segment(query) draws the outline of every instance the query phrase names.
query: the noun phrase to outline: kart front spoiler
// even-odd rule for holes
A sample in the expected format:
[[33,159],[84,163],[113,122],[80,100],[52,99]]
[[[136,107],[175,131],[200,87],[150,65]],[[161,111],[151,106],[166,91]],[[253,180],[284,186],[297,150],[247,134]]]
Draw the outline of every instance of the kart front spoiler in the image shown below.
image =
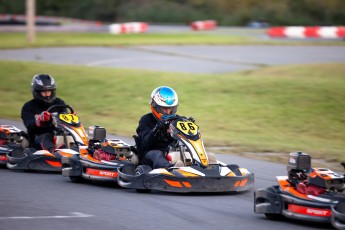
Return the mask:
[[33,170],[46,171],[57,172],[61,172],[61,166],[60,159],[53,157],[40,156],[28,155],[21,157],[15,157],[10,153],[6,155],[7,159],[7,160],[6,164],[7,168],[15,170]]
[[118,184],[123,187],[135,189],[140,190],[156,190],[161,191],[182,193],[193,192],[203,192],[207,193],[220,192],[241,192],[249,190],[253,188],[254,182],[254,174],[249,174],[245,176],[231,176],[189,177],[178,177],[169,175],[159,174],[152,174],[148,173],[146,174],[136,175],[124,173],[123,168],[118,171]]

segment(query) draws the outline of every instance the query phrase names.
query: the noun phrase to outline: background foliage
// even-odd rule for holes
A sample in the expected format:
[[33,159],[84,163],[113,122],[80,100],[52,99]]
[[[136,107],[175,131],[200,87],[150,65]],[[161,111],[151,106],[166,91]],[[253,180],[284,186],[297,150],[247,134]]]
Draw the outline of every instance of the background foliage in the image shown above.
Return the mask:
[[[345,25],[345,0],[277,0],[273,1],[269,0],[133,0],[58,0],[36,0],[37,4],[37,14],[49,16],[61,16],[108,22],[137,21],[144,21],[154,23],[188,23],[194,20],[216,19],[220,25],[242,26],[253,20],[267,22],[271,25]],[[25,14],[25,0],[0,0],[0,13],[5,14]]]

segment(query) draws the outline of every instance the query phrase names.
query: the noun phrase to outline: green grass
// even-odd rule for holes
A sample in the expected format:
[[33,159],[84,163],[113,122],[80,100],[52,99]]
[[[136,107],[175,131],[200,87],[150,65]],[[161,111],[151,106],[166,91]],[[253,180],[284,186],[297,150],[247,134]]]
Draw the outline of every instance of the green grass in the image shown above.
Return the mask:
[[0,118],[20,120],[20,110],[23,103],[31,98],[30,82],[33,75],[37,73],[48,73],[54,76],[58,85],[58,96],[74,107],[85,126],[97,124],[106,127],[108,133],[130,136],[134,133],[141,115],[149,112],[149,95],[154,88],[161,85],[167,85],[172,87],[178,92],[180,104],[179,114],[187,116],[193,116],[200,127],[207,146],[235,146],[243,151],[288,153],[292,151],[301,150],[312,154],[313,158],[318,158],[330,161],[345,161],[345,63],[337,64],[300,65],[277,67],[267,67],[260,69],[229,74],[179,74],[149,71],[69,66],[23,62],[0,61],[1,74],[0,79],[0,92],[2,98],[0,102]]
[[[28,43],[26,37],[26,33],[19,32],[17,33],[1,33],[0,40],[0,49],[22,48],[31,47],[40,47],[79,46],[116,46],[139,45],[158,45],[163,44],[167,45],[171,44],[178,45],[195,45],[199,44],[218,45],[246,45],[250,44],[291,45],[335,45],[340,46],[345,45],[345,41],[337,40],[332,41],[328,40],[303,41],[305,40],[296,41],[278,40],[267,40],[254,36],[246,36],[249,34],[257,34],[257,31],[246,30],[245,34],[241,35],[236,35],[242,33],[237,30],[215,30],[217,31],[196,32],[174,33],[169,33],[155,34],[151,33],[141,34],[131,34],[113,35],[105,33],[63,33],[65,32],[47,33],[39,32],[36,36],[36,42],[32,44]],[[261,31],[262,35],[264,35],[264,31]],[[220,31],[223,33],[218,33]]]

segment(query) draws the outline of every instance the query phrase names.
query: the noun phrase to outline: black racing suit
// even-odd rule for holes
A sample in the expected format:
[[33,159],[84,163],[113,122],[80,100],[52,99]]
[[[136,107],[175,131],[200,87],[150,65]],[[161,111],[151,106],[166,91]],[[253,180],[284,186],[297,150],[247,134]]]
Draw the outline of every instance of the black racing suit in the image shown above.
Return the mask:
[[167,130],[162,130],[157,133],[153,131],[158,121],[151,112],[141,117],[139,124],[136,130],[140,142],[141,148],[142,153],[143,163],[149,165],[153,168],[166,168],[170,166],[169,161],[166,159],[165,154],[167,152],[168,146],[174,141],[171,137],[167,132]]
[[51,106],[56,105],[65,105],[65,102],[59,98],[56,98],[54,102],[50,104],[48,104],[36,99],[32,99],[24,104],[21,111],[21,117],[26,128],[28,133],[30,146],[39,149],[45,149],[52,152],[55,148],[53,140],[53,132],[54,128],[51,122],[46,122],[42,124],[39,128],[36,124],[35,115],[40,114],[45,111]]

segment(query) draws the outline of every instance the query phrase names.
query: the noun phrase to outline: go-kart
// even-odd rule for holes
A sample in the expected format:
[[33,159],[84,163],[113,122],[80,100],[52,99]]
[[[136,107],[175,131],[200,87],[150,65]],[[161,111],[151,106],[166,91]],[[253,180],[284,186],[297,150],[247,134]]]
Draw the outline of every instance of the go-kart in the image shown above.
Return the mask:
[[62,156],[69,156],[77,153],[71,149],[76,149],[80,146],[86,145],[88,140],[84,129],[72,107],[68,105],[55,105],[48,108],[47,111],[51,113],[51,121],[54,127],[54,144],[57,149],[51,153],[47,150],[37,149],[31,146],[35,146],[29,143],[27,134],[14,126],[4,125],[0,125],[0,132],[2,136],[2,145],[0,151],[2,154],[3,164],[5,163],[8,169],[27,170],[52,171],[61,171],[61,160]]
[[[254,194],[254,212],[260,214],[265,214],[266,218],[275,220],[283,217],[305,221],[316,222],[328,222],[338,229],[345,229],[345,183],[344,175],[340,175],[326,168],[311,168],[311,156],[302,152],[294,152],[289,154],[289,161],[287,166],[288,176],[277,176],[278,185],[263,189],[256,190]],[[345,163],[341,164],[345,167]]]
[[87,180],[98,181],[117,181],[118,172],[118,168],[126,164],[137,164],[137,158],[133,151],[133,146],[131,146],[121,140],[115,139],[106,140],[106,132],[105,128],[97,126],[91,126],[89,129],[89,136],[91,136],[87,146],[80,147],[79,153],[62,157],[62,176],[69,177],[72,182],[77,183]]
[[21,153],[25,147],[26,148],[29,145],[26,133],[23,131],[14,126],[10,125],[0,125],[0,166],[4,167],[5,165],[6,167],[7,159],[7,154],[11,153],[12,151],[17,153]]
[[29,147],[28,141],[26,133],[13,126],[3,125],[0,126],[0,140],[2,140],[2,146],[0,146],[0,157],[2,164],[6,164],[9,169],[33,170],[48,171],[63,171],[63,176],[69,176],[73,182],[80,181],[82,175],[87,178],[109,179],[109,177],[113,178],[116,174],[117,168],[122,165],[113,161],[113,158],[119,154],[105,153],[102,148],[109,152],[114,146],[119,149],[124,162],[130,153],[128,153],[128,145],[120,140],[105,140],[106,134],[104,128],[96,126],[90,126],[89,131],[90,140],[86,133],[82,124],[71,106],[67,105],[55,105],[46,110],[52,114],[52,123],[54,127],[54,141],[57,149],[52,153],[46,150],[42,150]]
[[[168,132],[170,136],[174,139],[173,143],[167,150],[166,156],[172,166],[168,168],[163,168],[153,169],[149,166],[141,163],[141,157],[139,157],[139,165],[128,164],[121,167],[118,171],[118,184],[123,187],[135,189],[139,192],[149,192],[153,190],[182,193],[193,192],[239,192],[249,190],[253,188],[254,180],[254,175],[244,168],[241,168],[237,165],[228,165],[217,160],[214,155],[206,152],[198,126],[192,120],[179,116],[170,122]],[[140,141],[138,137],[134,136],[137,151],[139,156],[142,156],[142,149]],[[183,165],[176,166],[175,162],[182,162]]]

